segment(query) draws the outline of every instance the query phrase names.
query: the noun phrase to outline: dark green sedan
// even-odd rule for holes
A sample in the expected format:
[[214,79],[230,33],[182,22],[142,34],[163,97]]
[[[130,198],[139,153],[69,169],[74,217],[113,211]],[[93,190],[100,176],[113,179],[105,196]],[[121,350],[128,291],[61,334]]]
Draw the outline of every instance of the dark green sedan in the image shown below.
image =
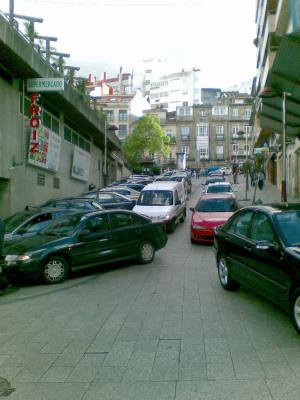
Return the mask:
[[34,275],[38,274],[46,283],[51,284],[62,282],[67,276],[70,271],[75,271],[114,261],[136,258],[142,264],[150,263],[153,259],[156,251],[164,247],[167,242],[167,236],[162,223],[153,223],[150,219],[125,210],[109,210],[85,213],[81,212],[75,213],[62,218],[49,226],[36,235],[5,246],[4,270],[10,275],[20,275],[25,274]]

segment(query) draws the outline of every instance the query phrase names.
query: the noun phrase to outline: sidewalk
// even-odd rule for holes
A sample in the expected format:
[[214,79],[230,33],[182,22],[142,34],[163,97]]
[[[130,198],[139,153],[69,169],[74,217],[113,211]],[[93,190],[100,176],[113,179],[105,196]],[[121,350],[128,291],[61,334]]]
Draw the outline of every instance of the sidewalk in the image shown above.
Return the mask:
[[[265,180],[263,188],[261,191],[257,186],[255,201],[261,200],[263,204],[276,203],[281,202],[281,194],[277,187],[277,186],[271,184],[269,181]],[[247,192],[247,201],[246,198],[246,178],[242,175],[238,175],[238,184],[232,185],[237,188],[237,198],[242,206],[252,205],[252,202],[255,188],[250,185],[250,176],[249,179],[249,189]],[[232,182],[232,177],[230,177],[230,181]]]

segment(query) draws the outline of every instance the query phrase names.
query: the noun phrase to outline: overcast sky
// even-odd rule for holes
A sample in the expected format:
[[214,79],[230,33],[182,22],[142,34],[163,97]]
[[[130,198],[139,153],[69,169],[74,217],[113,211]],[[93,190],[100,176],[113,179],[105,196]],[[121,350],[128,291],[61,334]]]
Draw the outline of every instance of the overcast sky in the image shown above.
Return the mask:
[[[53,45],[58,51],[70,53],[71,57],[66,60],[68,65],[80,66],[79,76],[86,76],[90,73],[94,76],[101,77],[104,71],[117,72],[122,65],[124,73],[133,71],[136,75],[142,71],[142,59],[159,58],[168,61],[170,73],[194,67],[200,68],[202,72],[201,87],[218,87],[225,89],[251,79],[256,75],[256,49],[252,43],[256,35],[255,18],[256,0],[14,0],[16,14],[28,15],[44,18],[44,22],[36,25],[36,30],[40,35],[55,36],[59,39]],[[9,11],[9,0],[0,0],[0,10],[5,12]]]

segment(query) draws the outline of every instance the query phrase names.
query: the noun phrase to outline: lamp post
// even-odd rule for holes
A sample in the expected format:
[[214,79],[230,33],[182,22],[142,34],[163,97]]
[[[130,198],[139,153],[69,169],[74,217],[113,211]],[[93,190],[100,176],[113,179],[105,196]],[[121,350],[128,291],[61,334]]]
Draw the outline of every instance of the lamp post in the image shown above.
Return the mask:
[[247,200],[247,193],[249,189],[248,174],[249,170],[248,172],[248,133],[243,131],[239,131],[238,130],[237,135],[242,136],[246,135],[245,136],[246,144],[246,155],[245,164],[246,166],[245,171],[246,179],[245,196],[245,200]]
[[284,91],[280,92],[275,89],[271,87],[265,87],[259,95],[260,98],[265,99],[278,97],[282,97],[282,170],[281,193],[281,201],[285,203],[287,202],[286,178],[286,97],[292,94]]

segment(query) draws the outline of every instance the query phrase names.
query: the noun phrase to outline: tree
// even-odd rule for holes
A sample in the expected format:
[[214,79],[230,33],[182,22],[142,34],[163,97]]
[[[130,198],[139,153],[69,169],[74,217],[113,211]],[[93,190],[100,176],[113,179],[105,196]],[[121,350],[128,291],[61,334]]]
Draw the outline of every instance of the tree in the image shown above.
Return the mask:
[[146,115],[138,120],[133,129],[132,133],[127,138],[124,144],[124,152],[130,166],[130,167],[135,168],[139,166],[144,159],[147,153],[157,153],[164,156],[167,156],[169,152],[169,138],[160,126],[158,117],[154,115]]

